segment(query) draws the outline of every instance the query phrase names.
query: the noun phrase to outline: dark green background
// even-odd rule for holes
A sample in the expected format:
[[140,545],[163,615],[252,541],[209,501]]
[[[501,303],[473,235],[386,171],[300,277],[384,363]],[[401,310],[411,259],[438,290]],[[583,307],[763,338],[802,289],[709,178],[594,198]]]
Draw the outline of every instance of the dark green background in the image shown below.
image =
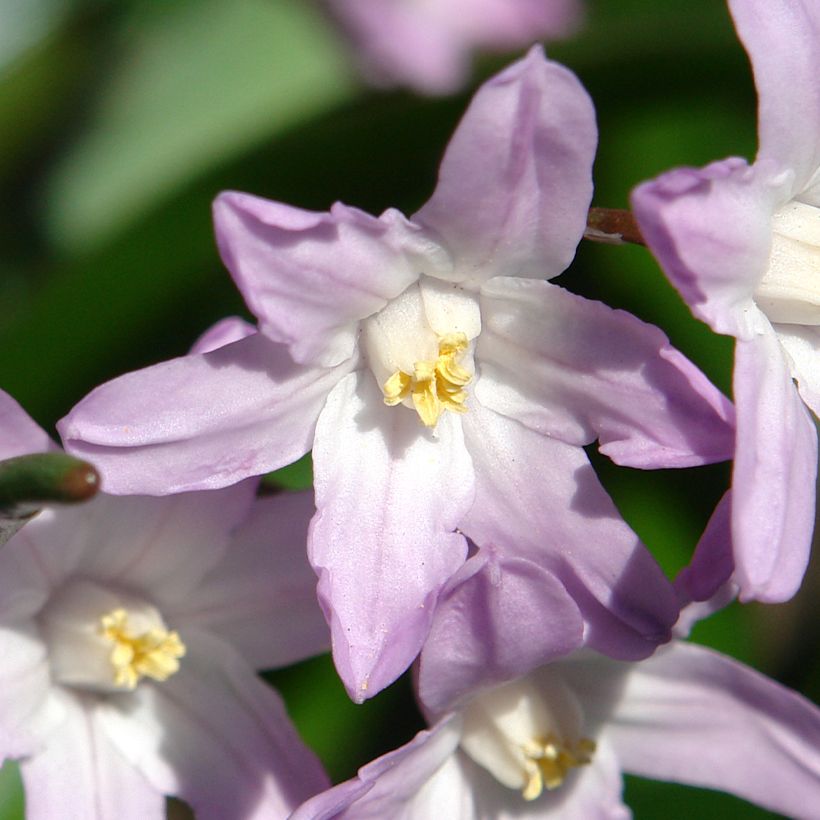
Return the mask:
[[[249,315],[215,254],[209,204],[219,189],[236,188],[310,208],[326,209],[336,198],[376,213],[391,205],[411,214],[432,191],[439,158],[470,94],[443,100],[418,98],[407,92],[373,93],[359,83],[340,40],[307,0],[64,0],[54,25],[13,59],[0,54],[0,382],[47,430],[97,382],[183,352],[207,325],[227,314]],[[752,158],[755,148],[755,95],[749,67],[723,4],[715,0],[601,0],[589,3],[588,26],[572,41],[549,46],[548,53],[578,73],[597,104],[601,136],[594,205],[624,208],[633,185],[675,164],[699,165],[733,153]],[[318,751],[334,779],[349,777],[368,759],[409,739],[420,725],[406,678],[361,708],[348,702],[327,657],[269,675],[282,690],[303,737]],[[643,248],[584,245],[561,284],[654,321],[730,395],[732,345],[694,321]],[[648,474],[618,468],[592,453],[596,468],[624,514],[671,574],[685,563],[710,512],[728,482],[728,466]],[[815,566],[797,600],[778,607],[733,607],[700,626],[695,636],[816,697],[820,686],[817,622],[808,606],[819,585]],[[638,818],[711,818],[767,816],[741,801],[714,793],[627,778],[626,795]],[[0,774],[0,819],[20,817],[21,799],[16,771],[7,765]],[[479,63],[474,85],[506,62],[496,58]],[[291,469],[287,481],[298,487],[310,479],[307,470]]]

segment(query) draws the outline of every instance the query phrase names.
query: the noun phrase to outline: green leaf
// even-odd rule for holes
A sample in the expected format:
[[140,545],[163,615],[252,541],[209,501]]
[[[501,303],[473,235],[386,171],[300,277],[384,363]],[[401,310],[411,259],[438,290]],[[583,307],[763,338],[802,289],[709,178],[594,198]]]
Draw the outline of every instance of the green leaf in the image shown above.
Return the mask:
[[187,0],[183,2],[136,5],[121,33],[120,56],[84,135],[56,170],[46,198],[48,228],[57,246],[74,249],[91,245],[127,224],[196,175],[256,145],[273,133],[281,133],[353,95],[354,84],[343,49],[312,5],[298,0],[223,2],[219,0]]

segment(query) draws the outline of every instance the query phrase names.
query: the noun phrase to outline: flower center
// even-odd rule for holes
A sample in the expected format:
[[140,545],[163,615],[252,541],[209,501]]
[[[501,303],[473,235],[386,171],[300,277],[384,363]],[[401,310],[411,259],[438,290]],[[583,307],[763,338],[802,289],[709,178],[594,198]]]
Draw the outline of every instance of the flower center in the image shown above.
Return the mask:
[[533,739],[523,746],[522,750],[526,760],[525,766],[527,779],[522,790],[523,799],[530,801],[540,796],[544,788],[551,790],[558,788],[564,781],[569,771],[573,768],[590,763],[596,747],[594,742],[586,738],[582,738],[575,742],[567,742],[554,735],[549,735],[545,738]]
[[124,608],[116,608],[99,620],[102,633],[113,645],[109,658],[114,671],[114,682],[117,687],[133,690],[142,677],[149,677],[159,681],[163,681],[179,670],[179,658],[183,657],[186,650],[176,631],[169,631],[162,626],[153,626],[142,632],[135,631],[129,624],[129,614]]
[[104,693],[131,691],[146,677],[162,682],[178,671],[180,658],[184,657],[186,649],[177,632],[168,629],[159,611],[144,599],[131,593],[85,580],[75,580],[57,591],[39,617],[39,625],[49,649],[49,659],[52,676],[57,682],[79,688]]
[[580,736],[582,715],[576,698],[554,671],[542,669],[535,674],[480,694],[469,703],[463,712],[464,724],[461,747],[477,763],[489,771],[504,786],[520,790],[524,800],[531,801],[539,797],[545,789],[553,790],[562,785],[572,769],[590,763],[597,744],[591,740]]
[[773,229],[772,244],[768,270],[755,291],[755,301],[771,322],[807,325],[820,325],[820,208],[793,200],[774,214],[772,225]]
[[464,333],[447,334],[439,340],[438,357],[434,360],[415,361],[413,375],[397,369],[382,386],[385,404],[393,406],[411,397],[415,409],[424,425],[433,428],[444,410],[460,413],[466,413],[465,401],[468,393],[463,389],[472,379],[471,373],[459,364],[459,360],[468,347],[469,343]]

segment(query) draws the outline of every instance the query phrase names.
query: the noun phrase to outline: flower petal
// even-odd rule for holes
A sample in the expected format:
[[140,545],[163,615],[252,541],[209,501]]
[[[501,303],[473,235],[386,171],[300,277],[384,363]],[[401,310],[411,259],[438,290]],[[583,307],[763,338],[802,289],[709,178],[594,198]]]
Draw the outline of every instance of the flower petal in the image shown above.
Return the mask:
[[774,326],[778,339],[785,349],[792,363],[791,372],[803,401],[810,407],[816,416],[820,417],[820,328],[804,326],[778,324]]
[[430,632],[421,654],[418,681],[419,698],[429,712],[440,714],[451,709],[470,691],[511,680],[580,646],[584,636],[584,622],[576,604],[561,583],[551,574],[531,561],[497,554],[489,547],[472,557],[450,581],[437,604]]
[[648,656],[658,643],[668,640],[679,611],[674,590],[648,551],[624,522],[600,484],[582,449],[547,438],[474,402],[464,420],[465,437],[476,469],[476,500],[461,527],[479,546],[493,545],[500,553],[528,558],[557,577],[577,603],[587,623],[587,643],[610,656],[633,659]]
[[198,818],[249,820],[285,817],[304,799],[329,785],[317,759],[301,742],[276,691],[264,684],[226,644],[203,634],[189,633],[186,639],[188,651],[177,674],[161,684],[144,684],[131,694],[109,698],[98,707],[103,727],[117,749],[142,771],[151,784],[163,793],[178,796],[192,807]]
[[728,792],[790,817],[810,817],[820,802],[820,710],[806,699],[732,659],[698,646],[677,642],[642,663],[633,666],[615,703],[605,732],[626,771],[648,777],[713,788]]
[[231,343],[252,335],[257,332],[255,326],[238,317],[228,317],[217,322],[202,334],[191,347],[190,353],[195,354],[210,352]]
[[732,525],[734,541],[735,578],[740,586],[741,599],[757,599],[770,602],[782,601],[791,597],[799,586],[808,560],[814,523],[817,467],[817,434],[814,422],[798,395],[775,334],[771,330],[750,341],[737,341],[735,358],[734,390],[737,414],[737,446],[733,477]]
[[482,404],[519,421],[538,432],[577,445],[586,445],[599,438],[601,451],[620,464],[644,468],[691,466],[731,458],[734,448],[733,411],[730,403],[691,362],[673,348],[663,332],[627,313],[581,297],[551,283],[499,277],[483,285],[481,295],[483,326],[476,353],[482,371],[475,393]]
[[642,234],[670,280],[696,315],[718,332],[747,339],[758,332],[764,319],[753,303],[752,296],[768,267],[774,210],[787,199],[788,175],[778,174],[767,162],[750,167],[742,160],[734,158],[714,163],[700,170],[683,168],[670,171],[637,187],[632,193],[631,200]]
[[569,265],[585,228],[587,211],[592,195],[591,170],[597,139],[593,105],[577,78],[565,68],[545,59],[540,47],[534,47],[529,54],[484,84],[477,92],[451,140],[440,168],[438,185],[432,197],[413,218],[436,233],[455,258],[456,268],[447,278],[478,283],[496,275],[548,278],[557,275]]
[[88,458],[101,470],[105,492],[159,494],[221,487],[292,463],[311,448],[315,421],[332,386],[353,366],[351,362],[332,369],[305,367],[294,362],[283,346],[274,344],[259,333],[209,353],[186,356],[119,377],[91,391],[58,425],[67,451]]
[[730,0],[729,5],[736,28],[752,62],[758,95],[758,127],[760,146],[759,157],[772,159],[795,171],[790,198],[804,190],[820,166],[820,89],[816,80],[820,74],[820,10],[814,0]]
[[43,452],[57,449],[45,431],[40,428],[8,393],[0,390],[0,460],[30,453]]
[[350,374],[332,392],[317,426],[314,465],[317,514],[310,533],[309,558],[319,577],[318,595],[331,626],[335,664],[352,698],[358,702],[377,693],[402,673],[416,656],[427,633],[437,592],[466,558],[466,540],[454,531],[473,499],[473,467],[464,445],[459,418],[448,412],[441,417],[434,434],[424,428],[413,411],[404,407],[387,407],[371,374]]
[[260,498],[256,501],[248,520],[234,536],[222,562],[213,568],[196,589],[165,607],[169,618],[183,634],[188,624],[211,631],[233,646],[254,669],[262,669],[283,666],[329,650],[330,633],[316,598],[316,577],[307,560],[306,547],[308,525],[315,510],[312,491]]
[[49,693],[51,681],[46,647],[33,623],[23,623],[13,627],[4,625],[0,630],[0,653],[4,661],[0,673],[0,686],[3,696],[0,702],[0,759],[14,758],[34,753],[50,737],[56,726],[64,717],[61,710],[50,702]]
[[709,600],[730,579],[734,571],[734,561],[732,549],[731,520],[731,491],[727,491],[714,510],[697,545],[691,563],[676,576],[675,585],[685,602]]
[[272,340],[287,344],[295,360],[323,366],[334,366],[354,355],[357,321],[375,313],[419,278],[419,271],[412,252],[427,241],[420,237],[418,229],[393,210],[379,219],[337,202],[329,213],[310,212],[240,193],[225,192],[214,202],[214,217],[218,244],[224,261],[254,314],[260,319],[260,327]]
[[459,716],[451,715],[432,728],[418,733],[410,742],[362,767],[357,777],[339,785],[309,800],[292,815],[291,820],[329,820],[333,818],[356,820],[382,820],[386,818],[422,818],[439,816],[454,820],[466,820],[475,816],[471,809],[470,788],[454,758],[461,734],[461,722]]
[[136,767],[126,760],[107,738],[101,728],[93,709],[93,699],[86,701],[79,698],[63,697],[67,714],[65,722],[50,736],[44,749],[34,756],[23,760],[20,768],[25,790],[26,817],[30,820],[52,820],[57,817],[67,820],[107,820],[114,817],[124,820],[160,820],[165,817],[165,800],[161,792],[150,785]]
[[[248,480],[219,490],[175,494],[163,497],[130,496],[120,497],[101,495],[80,509],[75,519],[83,518],[80,537],[84,544],[74,573],[135,590],[143,590],[160,608],[172,607],[197,589],[204,575],[227,554],[231,532],[245,517],[255,496],[257,481]],[[50,539],[50,553],[59,548],[59,532]],[[54,520],[54,528],[66,530],[61,517]]]

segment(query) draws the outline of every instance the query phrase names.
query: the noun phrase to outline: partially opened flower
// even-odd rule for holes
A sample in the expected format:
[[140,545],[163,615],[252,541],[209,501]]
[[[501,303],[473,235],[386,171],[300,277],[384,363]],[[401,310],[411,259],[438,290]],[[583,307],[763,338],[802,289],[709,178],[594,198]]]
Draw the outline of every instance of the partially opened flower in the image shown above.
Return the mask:
[[254,482],[244,482],[228,489],[158,498],[118,498],[101,496],[81,507],[45,510],[23,527],[0,552],[0,646],[4,660],[0,672],[0,756],[20,760],[28,818],[79,817],[164,818],[166,794],[181,797],[203,818],[283,818],[301,801],[327,784],[319,763],[300,741],[277,694],[258,679],[253,670],[286,664],[326,649],[327,628],[314,600],[312,571],[304,558],[303,543],[313,504],[309,493],[258,500],[246,524],[230,537],[253,501]]
[[817,436],[812,412],[820,414],[820,83],[820,4],[811,0],[730,0],[729,5],[740,37],[752,60],[759,99],[759,150],[754,166],[734,157],[700,169],[677,169],[636,188],[632,202],[644,236],[671,280],[695,313],[717,332],[735,336],[734,398],[737,409],[737,433],[732,495],[732,528],[735,578],[744,597],[776,602],[789,598],[799,586],[808,560],[815,515]]
[[359,701],[386,686],[413,661],[427,633],[438,591],[467,558],[468,541],[514,551],[554,573],[582,611],[592,645],[619,658],[643,657],[668,636],[678,608],[671,587],[601,487],[581,447],[595,441],[618,463],[647,468],[698,464],[727,457],[732,445],[731,407],[698,370],[671,346],[659,329],[546,282],[568,266],[586,224],[596,133],[592,105],[575,76],[536,50],[480,88],[447,149],[435,194],[411,221],[392,209],[377,218],[338,203],[327,213],[313,213],[239,193],[223,193],[215,204],[217,236],[224,260],[259,322],[259,332],[204,355],[186,357],[114,380],[86,397],[59,425],[68,449],[94,459],[111,491],[157,493],[223,485],[288,464],[313,447],[317,515],[311,527],[309,553],[319,579],[319,595],[332,629],[335,662],[351,696]]
[[[487,587],[486,573],[501,590],[508,581],[507,570],[492,563],[452,587],[443,599],[421,658],[419,693],[433,724],[407,744],[363,767],[355,778],[309,800],[294,813],[293,820],[307,820],[447,817],[462,820],[497,818],[628,818],[631,814],[622,801],[622,772],[722,790],[795,818],[816,818],[820,794],[820,709],[802,697],[729,658],[698,646],[677,640],[641,662],[616,661],[586,650],[528,671],[525,667],[535,658],[516,640],[519,618],[503,616],[519,592],[516,582],[492,595],[495,617],[478,645],[463,628],[474,619],[464,611],[488,598],[464,587]],[[513,663],[501,655],[517,651],[523,674],[510,680]]]
[[350,36],[363,69],[370,80],[377,85],[408,85],[424,93],[440,94],[457,90],[467,79],[471,54],[474,49],[509,50],[528,46],[541,39],[567,36],[579,25],[581,14],[581,0],[398,0],[322,0],[323,4]]

